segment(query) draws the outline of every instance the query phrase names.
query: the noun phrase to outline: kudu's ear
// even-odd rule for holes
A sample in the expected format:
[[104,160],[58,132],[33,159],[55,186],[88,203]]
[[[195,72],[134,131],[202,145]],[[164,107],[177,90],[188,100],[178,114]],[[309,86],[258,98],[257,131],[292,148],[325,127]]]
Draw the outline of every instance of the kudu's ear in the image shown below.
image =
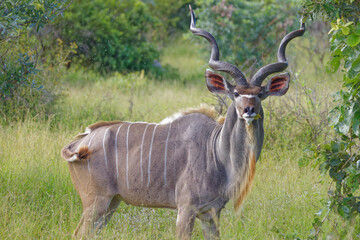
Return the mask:
[[224,77],[219,74],[216,73],[211,71],[212,70],[207,69],[205,73],[205,75],[207,86],[210,92],[214,93],[223,94],[229,94],[231,89],[235,88],[230,83],[226,81]]
[[285,74],[280,74],[273,77],[271,79],[268,83],[266,87],[266,91],[268,96],[280,96],[284,95],[287,91],[289,87],[290,77],[289,73],[283,73]]

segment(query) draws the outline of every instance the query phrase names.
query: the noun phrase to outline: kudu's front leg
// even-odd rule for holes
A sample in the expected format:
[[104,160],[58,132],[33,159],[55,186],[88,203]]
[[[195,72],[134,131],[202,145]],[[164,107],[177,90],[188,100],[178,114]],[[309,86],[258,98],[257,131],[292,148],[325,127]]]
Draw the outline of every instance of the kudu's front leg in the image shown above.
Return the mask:
[[185,208],[179,208],[177,216],[176,229],[176,234],[178,239],[185,240],[190,240],[191,238],[191,234],[193,230],[195,218],[196,218],[196,212],[192,209],[189,207]]
[[198,218],[200,219],[203,233],[204,235],[204,239],[206,240],[210,240],[214,239],[215,240],[220,239],[219,225],[220,213],[220,209],[217,213],[215,209],[213,209],[208,212],[204,214],[199,215]]

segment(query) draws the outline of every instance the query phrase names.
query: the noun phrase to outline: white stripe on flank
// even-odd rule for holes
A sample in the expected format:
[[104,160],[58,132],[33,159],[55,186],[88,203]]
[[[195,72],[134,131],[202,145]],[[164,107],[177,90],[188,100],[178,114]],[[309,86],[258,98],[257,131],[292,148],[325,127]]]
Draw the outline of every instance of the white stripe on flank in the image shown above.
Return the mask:
[[118,165],[118,142],[117,144],[118,140],[118,135],[120,130],[123,125],[120,125],[120,126],[117,131],[116,133],[115,140],[115,145],[116,161],[116,166],[117,180],[119,176]]
[[143,162],[143,146],[146,132],[149,125],[148,124],[145,128],[142,139],[141,147],[140,152],[140,160],[141,176],[141,182],[143,185],[143,166],[142,168]]
[[167,163],[167,158],[168,142],[170,134],[171,127],[172,123],[170,123],[167,136],[165,145],[165,149],[164,164],[164,178],[165,186],[167,181],[166,179]]
[[108,131],[111,127],[110,127],[108,128],[107,128],[104,134],[103,140],[103,144],[104,158],[105,159],[106,169],[108,169],[108,165],[106,152],[105,145],[105,138]]
[[[90,150],[91,143],[96,134],[96,131],[94,134],[90,139],[89,144],[88,142],[88,147]],[[88,171],[91,177],[90,163],[90,159],[88,159],[87,163],[88,167]]]
[[88,144],[88,148],[90,148],[92,141],[96,134],[96,131],[93,136],[91,138]]
[[150,175],[151,159],[152,147],[155,134],[156,129],[158,125],[157,123],[154,128],[151,141],[149,153],[148,169],[148,185],[146,186],[149,186],[150,182]]
[[75,151],[77,154],[81,146],[84,142],[86,138],[86,137],[87,136],[83,137],[83,139],[79,145],[77,147]]
[[129,189],[128,171],[128,156],[129,148],[128,139],[130,127],[132,124],[131,122],[128,126],[126,138],[126,176],[127,188]]

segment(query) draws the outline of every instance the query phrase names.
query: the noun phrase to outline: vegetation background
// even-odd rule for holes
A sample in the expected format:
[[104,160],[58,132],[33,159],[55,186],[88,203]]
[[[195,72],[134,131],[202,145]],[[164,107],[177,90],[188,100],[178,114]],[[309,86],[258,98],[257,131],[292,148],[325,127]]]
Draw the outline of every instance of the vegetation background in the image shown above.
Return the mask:
[[[69,239],[82,214],[80,199],[71,182],[66,163],[60,157],[61,148],[88,125],[101,120],[120,120],[158,122],[181,109],[197,106],[204,102],[215,106],[220,114],[224,114],[226,101],[208,92],[204,84],[204,73],[209,55],[208,42],[193,36],[188,32],[189,16],[187,1],[96,0],[92,1],[68,0],[4,0],[0,4],[0,239]],[[218,40],[222,59],[238,65],[248,77],[261,65],[276,61],[275,54],[280,40],[288,32],[298,28],[301,15],[308,17],[306,35],[289,43],[287,53],[292,80],[289,92],[284,97],[266,99],[263,104],[265,111],[265,141],[252,192],[244,203],[240,214],[235,215],[229,203],[223,212],[220,224],[221,238],[226,239],[354,239],[360,238],[359,217],[359,170],[358,143],[359,127],[358,96],[360,31],[358,22],[359,2],[349,0],[335,1],[254,0],[197,0],[191,3],[197,16],[198,26],[211,32]],[[97,238],[104,239],[173,239],[175,235],[176,212],[172,210],[137,208],[122,203],[109,224]],[[194,239],[203,239],[199,223],[193,235]],[[340,89],[335,98],[331,96]]]

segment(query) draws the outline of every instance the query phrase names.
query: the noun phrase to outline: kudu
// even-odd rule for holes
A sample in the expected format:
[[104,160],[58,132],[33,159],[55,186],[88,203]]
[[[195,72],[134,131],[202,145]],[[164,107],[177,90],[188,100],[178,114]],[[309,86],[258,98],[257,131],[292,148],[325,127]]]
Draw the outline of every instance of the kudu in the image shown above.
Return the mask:
[[181,113],[158,124],[139,122],[101,122],[89,126],[86,131],[62,150],[62,157],[68,161],[73,183],[82,200],[83,210],[82,218],[74,234],[79,237],[98,231],[110,218],[121,201],[135,206],[168,208],[177,209],[176,232],[178,239],[190,239],[195,219],[200,219],[205,239],[220,238],[218,225],[220,212],[227,202],[232,198],[234,202],[234,208],[238,209],[251,187],[254,178],[256,162],[259,158],[263,143],[264,135],[263,123],[264,117],[261,101],[268,96],[281,96],[288,91],[290,77],[288,73],[272,77],[266,86],[261,86],[264,79],[271,74],[285,70],[288,64],[285,55],[285,49],[289,41],[305,33],[305,25],[301,23],[301,28],[286,35],[278,48],[278,62],[262,67],[248,82],[240,70],[232,64],[219,61],[219,50],[215,39],[210,33],[195,27],[195,16],[190,6],[191,18],[190,30],[193,34],[201,36],[208,40],[211,46],[210,66],[213,70],[227,72],[235,81],[237,85],[232,85],[217,73],[207,70],[205,76],[208,89],[213,93],[226,94],[233,100],[228,110],[224,122],[220,123],[200,111]]

